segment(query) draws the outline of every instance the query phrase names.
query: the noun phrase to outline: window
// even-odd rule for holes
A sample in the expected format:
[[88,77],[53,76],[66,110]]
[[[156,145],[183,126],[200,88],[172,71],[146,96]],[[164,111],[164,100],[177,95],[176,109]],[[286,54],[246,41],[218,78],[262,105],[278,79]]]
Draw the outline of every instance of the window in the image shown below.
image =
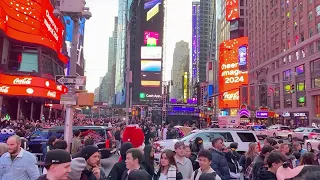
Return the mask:
[[231,134],[229,133],[231,132],[212,132],[210,133],[212,138],[211,140],[214,138],[221,138],[225,141],[223,142],[234,142],[234,140]]
[[311,61],[311,71],[313,71],[320,70],[320,60],[313,60],[315,61]]
[[280,109],[280,101],[276,100],[274,100],[274,109]]
[[275,97],[279,97],[280,95],[280,87],[276,87],[274,91],[274,95]]
[[320,14],[320,6],[319,4],[316,8],[316,13],[318,17]]
[[285,81],[290,79],[291,71],[291,69],[289,69],[283,72],[283,80]]
[[244,15],[244,9],[240,9],[240,15]]
[[287,12],[286,16],[287,14],[287,18],[290,18],[290,12]]
[[301,1],[299,4],[299,11],[303,11],[303,3]]
[[304,64],[301,65],[296,67],[295,68],[295,72],[298,74],[296,75],[300,75],[304,74],[305,68],[304,69]]
[[294,21],[294,31],[298,30],[297,29],[297,21]]
[[292,99],[291,95],[284,98],[284,108],[292,108]]
[[314,53],[314,44],[313,43],[309,45],[309,53],[310,51],[309,55],[315,54]]
[[257,141],[254,135],[252,134],[254,133],[244,132],[237,132],[237,134],[242,142],[257,142]]
[[204,133],[199,133],[195,135],[195,136],[190,139],[190,141],[193,141],[197,138],[195,137],[199,137],[202,138],[204,142],[211,142],[211,141],[213,138],[209,132],[202,132]]
[[304,33],[301,33],[300,36],[301,42],[305,41],[304,40]]
[[304,58],[306,56],[305,51],[304,49],[301,49],[301,58]]
[[304,130],[304,128],[298,128],[293,131],[295,132],[303,132]]
[[305,107],[306,105],[306,97],[302,96],[300,97],[298,97],[297,100],[297,107]]
[[317,51],[320,51],[320,40],[318,40],[317,43]]
[[9,70],[25,72],[38,72],[38,55],[36,51],[33,52],[35,53],[30,53],[14,51],[11,51],[10,54],[8,66]]
[[309,37],[312,37],[313,36],[313,32],[312,28],[309,28]]
[[305,81],[301,81],[303,82],[297,82],[296,87],[297,85],[297,91],[305,91]]
[[308,14],[308,20],[311,21],[312,21],[312,12],[311,10]]
[[296,54],[296,60],[299,60],[300,55],[299,57],[299,51],[296,51],[295,56]]
[[320,77],[315,77],[317,78],[312,78],[312,88],[320,88]]

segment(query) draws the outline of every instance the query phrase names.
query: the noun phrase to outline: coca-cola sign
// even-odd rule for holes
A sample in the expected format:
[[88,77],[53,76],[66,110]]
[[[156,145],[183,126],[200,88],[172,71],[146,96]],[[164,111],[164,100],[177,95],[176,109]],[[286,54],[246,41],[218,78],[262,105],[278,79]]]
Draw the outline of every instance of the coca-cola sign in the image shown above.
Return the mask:
[[56,98],[56,92],[52,91],[48,91],[47,96],[50,97]]
[[238,91],[234,93],[230,93],[226,92],[223,94],[223,100],[239,100],[239,91]]
[[0,93],[8,93],[9,92],[9,88],[11,87],[5,86],[0,86]]
[[32,81],[32,78],[23,78],[19,79],[21,78],[16,78],[15,80],[14,78],[13,84],[28,85],[30,85]]

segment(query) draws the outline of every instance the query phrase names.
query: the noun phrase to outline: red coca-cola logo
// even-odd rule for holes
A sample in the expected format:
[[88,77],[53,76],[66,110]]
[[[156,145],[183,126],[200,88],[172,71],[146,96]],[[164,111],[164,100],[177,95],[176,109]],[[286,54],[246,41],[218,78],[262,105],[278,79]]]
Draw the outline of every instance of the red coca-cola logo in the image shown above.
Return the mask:
[[25,78],[19,79],[21,78],[16,78],[13,82],[13,84],[21,84],[22,86],[22,84],[26,85],[30,85],[32,81],[32,78]]
[[0,86],[0,92],[3,93],[8,93],[9,92],[9,88],[11,87],[5,86]]
[[223,94],[223,99],[226,100],[239,100],[239,91],[238,91],[234,93],[230,93],[226,92]]

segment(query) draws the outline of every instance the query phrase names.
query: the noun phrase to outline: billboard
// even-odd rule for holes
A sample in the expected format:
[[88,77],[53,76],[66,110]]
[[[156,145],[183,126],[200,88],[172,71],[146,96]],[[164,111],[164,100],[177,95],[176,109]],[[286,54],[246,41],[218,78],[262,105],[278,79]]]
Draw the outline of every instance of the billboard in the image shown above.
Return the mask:
[[162,59],[162,47],[158,46],[153,47],[147,46],[142,46],[141,49],[141,59]]
[[27,0],[19,0],[19,2],[17,1],[9,3],[8,1],[0,1],[0,29],[9,37],[20,41],[42,45],[47,47],[57,52],[59,58],[62,62],[67,63],[68,59],[62,52],[62,47],[64,39],[64,26],[60,19],[55,17],[53,13],[54,8],[49,0],[44,0],[31,3]]
[[188,86],[189,88],[188,83],[188,72],[184,72],[183,81],[183,102],[186,103],[187,103],[188,93]]
[[191,78],[192,76],[192,82],[197,82],[198,80],[198,67],[200,51],[200,4],[193,4],[192,9],[192,66],[192,73]]
[[147,21],[148,21],[152,18],[157,14],[159,13],[160,7],[159,9],[160,3],[159,3],[157,4],[147,12],[146,22]]
[[145,87],[160,87],[160,82],[162,81],[155,81],[151,80],[147,81],[148,80],[142,80],[141,83],[142,86]]
[[161,0],[150,0],[152,1],[145,2],[144,5],[144,9],[149,9],[153,7],[157,4],[160,4],[161,2]]
[[157,46],[159,42],[159,33],[155,32],[148,31],[144,31],[144,45],[149,46]]
[[248,83],[248,76],[247,65],[248,61],[247,57],[247,53],[248,37],[243,37],[235,39],[228,40],[221,43],[219,49],[219,91],[221,100],[219,102],[219,108],[223,109],[224,108],[236,108],[240,107],[239,92],[240,86],[247,85]]
[[239,0],[226,0],[226,20],[229,21],[236,19],[238,19],[240,17],[239,14]]
[[141,71],[146,72],[160,72],[161,70],[161,61],[155,61],[145,60],[141,60]]

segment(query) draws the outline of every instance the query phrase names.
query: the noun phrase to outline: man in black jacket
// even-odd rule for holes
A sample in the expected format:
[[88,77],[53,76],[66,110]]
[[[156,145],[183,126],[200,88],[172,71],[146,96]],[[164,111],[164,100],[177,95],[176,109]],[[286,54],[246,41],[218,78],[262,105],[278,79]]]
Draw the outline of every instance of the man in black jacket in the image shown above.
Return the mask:
[[211,168],[219,175],[222,180],[230,180],[230,172],[227,161],[224,155],[221,151],[224,146],[222,138],[214,138],[212,141],[212,157]]
[[278,169],[278,168],[282,166],[285,161],[286,163],[286,157],[280,153],[278,152],[271,152],[266,158],[266,163],[268,167],[263,168],[259,171],[257,179],[260,180],[277,180],[276,174]]
[[128,150],[134,147],[133,146],[131,142],[126,142],[122,144],[120,150],[121,157],[121,161],[116,163],[112,168],[108,176],[108,180],[121,180],[122,175],[126,170],[126,164],[125,162],[126,158],[126,154],[127,150]]
[[274,150],[274,148],[273,147],[269,145],[264,145],[262,149],[260,155],[256,157],[253,161],[252,174],[252,178],[250,179],[255,180],[258,178],[258,174],[261,168],[264,167],[265,163],[264,162],[265,158],[270,152]]

